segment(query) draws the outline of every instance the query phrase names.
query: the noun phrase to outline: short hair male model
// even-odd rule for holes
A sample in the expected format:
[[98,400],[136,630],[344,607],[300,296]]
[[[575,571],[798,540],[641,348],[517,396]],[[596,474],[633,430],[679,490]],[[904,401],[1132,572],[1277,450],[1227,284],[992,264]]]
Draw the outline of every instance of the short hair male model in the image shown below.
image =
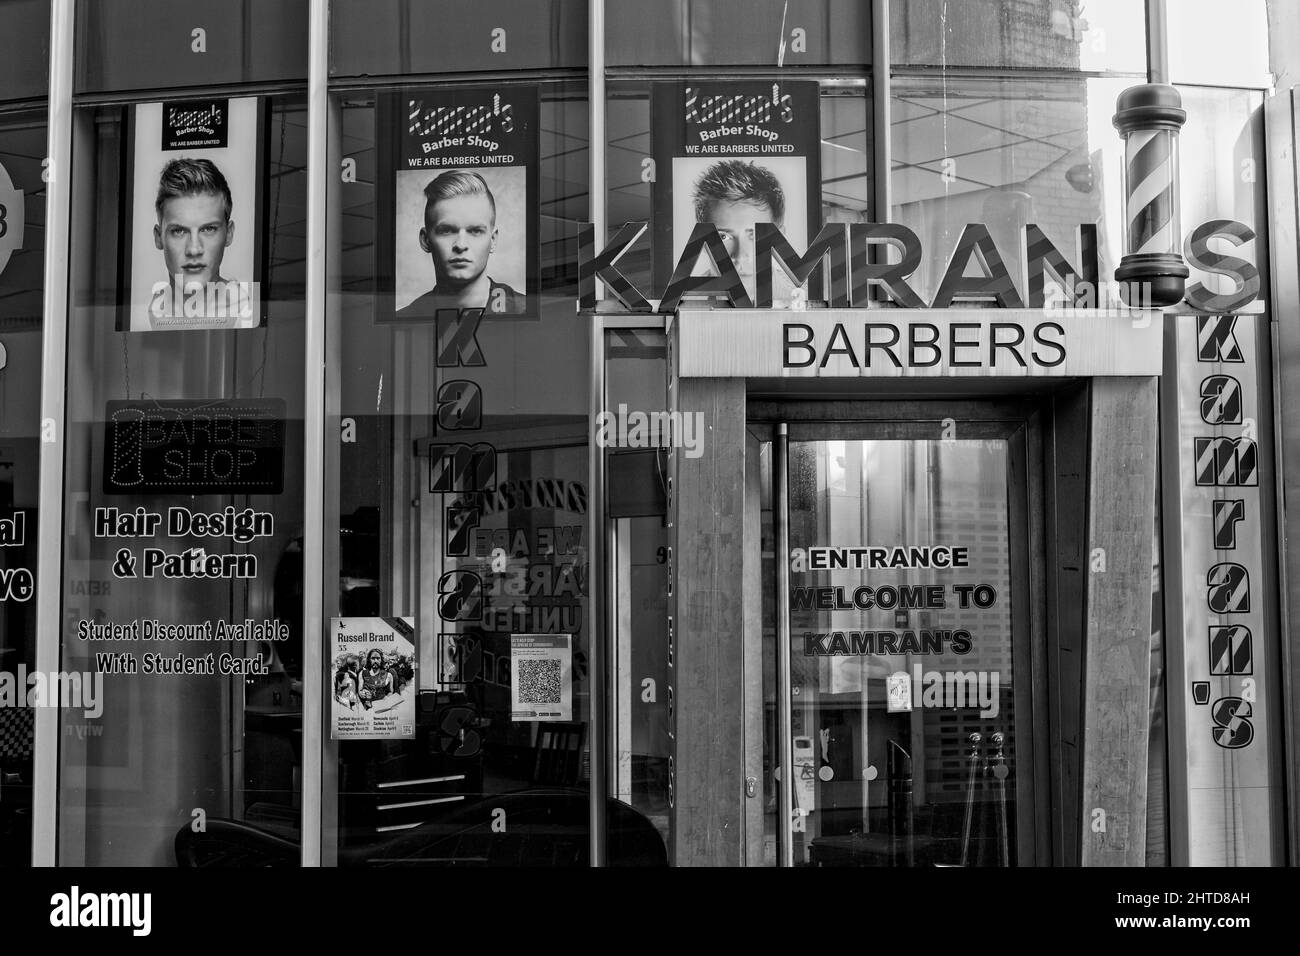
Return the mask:
[[399,318],[430,317],[439,309],[481,308],[490,313],[517,314],[525,311],[525,297],[505,283],[492,279],[486,271],[491,255],[495,252],[499,235],[496,201],[486,181],[478,173],[454,170],[441,173],[425,187],[424,225],[419,232],[420,247],[432,257],[436,280],[435,285],[397,313]]
[[719,233],[751,299],[755,295],[754,227],[757,222],[771,222],[779,228],[783,225],[786,203],[784,190],[774,174],[765,167],[746,160],[727,159],[709,166],[696,181],[693,192],[694,209],[697,222],[711,222]]
[[194,283],[225,282],[220,272],[226,248],[234,241],[235,225],[231,218],[233,205],[229,185],[218,167],[209,159],[180,158],[169,161],[162,170],[155,205],[157,220],[153,232],[156,247],[163,252],[169,282],[179,275],[184,288]]

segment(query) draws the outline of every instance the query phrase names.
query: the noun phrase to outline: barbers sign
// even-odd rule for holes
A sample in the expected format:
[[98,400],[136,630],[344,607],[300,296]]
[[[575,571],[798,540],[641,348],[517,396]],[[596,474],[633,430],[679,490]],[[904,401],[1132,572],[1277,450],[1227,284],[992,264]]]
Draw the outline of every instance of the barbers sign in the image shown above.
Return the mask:
[[973,309],[912,311],[853,309],[814,310],[770,316],[750,310],[682,310],[676,318],[678,374],[684,377],[883,377],[1160,375],[1162,326],[1147,313],[1128,316],[1052,316],[1040,312]]

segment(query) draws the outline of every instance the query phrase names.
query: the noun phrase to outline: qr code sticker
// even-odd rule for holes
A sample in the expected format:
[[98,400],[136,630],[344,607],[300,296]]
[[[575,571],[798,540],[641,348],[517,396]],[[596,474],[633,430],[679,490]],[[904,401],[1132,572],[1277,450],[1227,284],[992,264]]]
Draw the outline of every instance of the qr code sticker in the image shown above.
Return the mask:
[[531,704],[559,704],[561,700],[561,662],[555,659],[519,660],[515,667],[519,702]]

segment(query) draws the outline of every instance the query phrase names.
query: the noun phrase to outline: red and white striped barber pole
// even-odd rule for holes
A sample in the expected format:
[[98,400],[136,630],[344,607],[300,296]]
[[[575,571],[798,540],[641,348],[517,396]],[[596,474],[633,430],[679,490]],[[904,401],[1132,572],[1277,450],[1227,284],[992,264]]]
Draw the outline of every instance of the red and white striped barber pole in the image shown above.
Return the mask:
[[1126,205],[1125,254],[1115,274],[1124,302],[1133,307],[1163,307],[1177,304],[1183,298],[1189,271],[1181,254],[1178,190],[1178,135],[1187,118],[1178,92],[1172,85],[1146,84],[1128,88],[1119,95],[1113,123],[1125,140],[1125,183]]

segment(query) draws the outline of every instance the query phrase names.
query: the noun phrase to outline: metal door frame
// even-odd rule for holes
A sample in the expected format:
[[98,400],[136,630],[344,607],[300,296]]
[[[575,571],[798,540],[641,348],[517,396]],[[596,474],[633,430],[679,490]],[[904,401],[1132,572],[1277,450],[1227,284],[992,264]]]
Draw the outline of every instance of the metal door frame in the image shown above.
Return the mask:
[[[853,439],[934,439],[946,424],[954,424],[963,438],[1007,440],[1008,537],[1010,556],[1012,643],[1016,715],[1016,865],[1049,865],[1051,861],[1051,815],[1053,787],[1049,772],[1049,751],[1055,730],[1047,681],[1046,548],[1042,409],[1035,399],[977,401],[925,400],[785,401],[749,399],[746,427],[772,443],[772,495],[774,546],[777,555],[788,555],[788,441],[793,440],[825,440],[853,430]],[[774,562],[775,574],[763,586],[776,588],[779,768],[792,766],[789,594],[789,559]],[[781,771],[778,782],[778,866],[793,866],[792,775]]]

